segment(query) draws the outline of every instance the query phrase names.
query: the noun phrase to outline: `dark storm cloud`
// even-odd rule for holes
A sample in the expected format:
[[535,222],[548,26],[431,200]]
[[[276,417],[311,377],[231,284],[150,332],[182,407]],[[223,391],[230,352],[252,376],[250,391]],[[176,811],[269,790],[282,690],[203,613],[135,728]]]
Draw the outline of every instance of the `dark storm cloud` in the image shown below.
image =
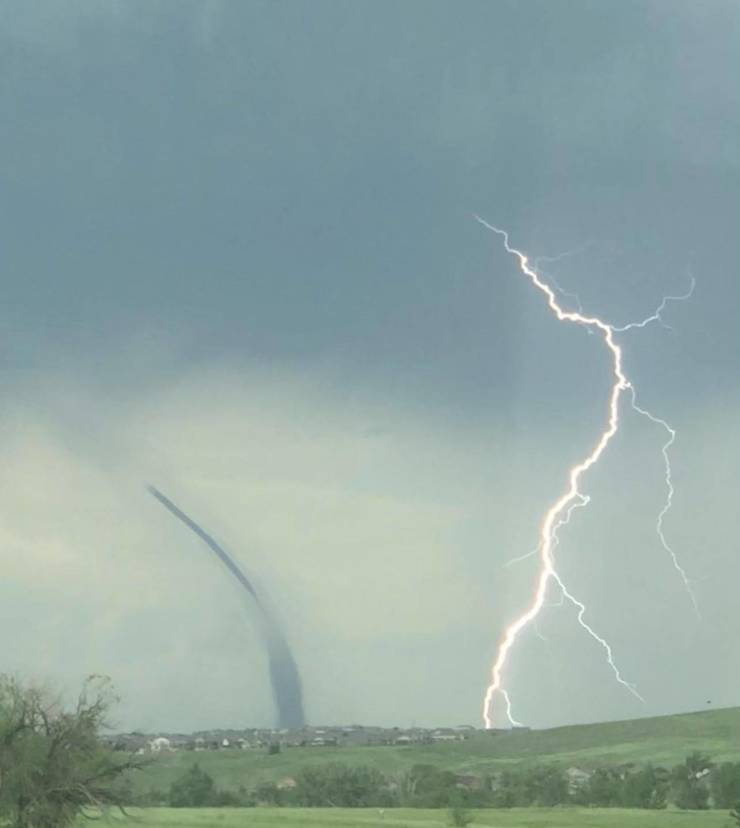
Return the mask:
[[[496,239],[473,220],[474,212],[511,231],[512,242],[534,256],[587,249],[550,265],[562,288],[579,294],[584,309],[623,325],[687,286],[689,267],[697,279],[691,301],[670,305],[672,333],[656,327],[624,335],[625,365],[648,409],[666,417],[679,433],[674,447],[676,506],[666,524],[712,623],[695,627],[680,584],[667,577],[653,527],[664,492],[660,436],[626,416],[625,430],[588,482],[592,503],[563,537],[562,566],[656,712],[704,701],[709,680],[715,703],[739,686],[732,640],[720,633],[734,608],[732,586],[738,580],[733,499],[737,490],[737,377],[740,368],[740,11],[734,0],[312,0],[310,3],[193,0],[10,0],[0,4],[0,364],[3,366],[3,471],[8,499],[1,523],[7,566],[27,568],[22,580],[4,582],[6,627],[23,611],[40,572],[86,585],[78,602],[94,620],[117,601],[139,619],[137,600],[160,620],[178,612],[190,648],[163,664],[168,623],[129,630],[122,609],[109,626],[78,621],[54,582],[47,630],[26,624],[18,651],[33,669],[73,669],[57,640],[99,637],[95,659],[81,648],[74,670],[129,670],[132,727],[140,717],[209,727],[220,708],[226,725],[243,713],[226,701],[235,675],[254,697],[250,715],[265,721],[255,685],[242,658],[246,625],[229,645],[211,612],[205,637],[188,617],[189,600],[130,585],[131,546],[165,566],[157,525],[130,520],[127,497],[114,537],[120,558],[106,556],[108,592],[103,602],[92,579],[101,545],[110,543],[106,532],[75,506],[100,496],[99,514],[119,514],[104,496],[107,477],[178,480],[218,493],[238,524],[280,550],[279,571],[296,587],[290,628],[321,644],[302,665],[315,716],[400,724],[399,719],[475,721],[496,632],[527,602],[529,570],[500,566],[536,544],[537,522],[603,421],[609,384],[605,351],[594,338],[554,321]],[[523,716],[535,724],[633,715],[617,687],[612,695],[601,656],[584,648],[571,615],[552,609],[558,631],[546,651],[531,640],[512,667]],[[177,686],[204,641],[214,641],[208,669],[192,676],[189,700],[174,712],[165,686]],[[135,656],[121,663],[111,628]],[[83,475],[87,456],[101,480]],[[197,572],[182,581],[198,595]]]
[[226,551],[209,534],[155,487],[149,485],[148,490],[166,509],[183,523],[201,539],[216,555],[251,598],[257,606],[260,631],[264,638],[268,655],[271,683],[279,728],[302,728],[305,723],[301,683],[296,663],[283,631],[272,613],[267,607],[241,569]]
[[[312,3],[308,5],[161,2],[127,6],[111,2],[109,14],[80,13],[60,26],[42,4],[29,21],[12,2],[6,12],[0,102],[8,113],[3,132],[3,263],[10,285],[3,313],[8,331],[83,347],[110,333],[160,325],[185,332],[184,359],[245,352],[256,358],[335,359],[341,370],[395,384],[463,408],[478,400],[502,402],[518,384],[526,402],[528,356],[542,341],[542,315],[470,215],[476,211],[512,229],[519,243],[550,255],[592,239],[611,243],[559,270],[589,304],[629,319],[684,282],[683,264],[693,264],[699,284],[694,306],[729,323],[731,302],[711,305],[716,290],[738,291],[722,264],[738,257],[731,216],[737,211],[738,93],[731,82],[737,14],[718,2],[706,19],[680,3],[681,15],[666,15],[662,3],[468,3],[463,10],[446,3]],[[718,324],[692,358],[700,369],[717,350],[739,352],[732,326]],[[712,385],[713,374],[697,370],[697,378]]]

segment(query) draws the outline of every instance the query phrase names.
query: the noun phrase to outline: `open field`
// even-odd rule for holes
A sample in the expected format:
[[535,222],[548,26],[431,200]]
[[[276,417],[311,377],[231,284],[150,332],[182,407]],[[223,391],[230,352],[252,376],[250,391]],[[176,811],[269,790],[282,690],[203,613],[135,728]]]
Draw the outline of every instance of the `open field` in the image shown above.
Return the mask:
[[[236,828],[325,828],[445,828],[449,825],[447,811],[436,810],[387,809],[382,816],[377,809],[281,809],[263,808],[241,809],[136,809],[129,819],[113,816],[102,824],[120,826],[140,826],[144,828]],[[473,826],[494,826],[502,828],[724,828],[730,823],[726,812],[643,811],[616,809],[556,809],[481,810],[472,812],[474,817]]]
[[494,735],[480,734],[464,742],[403,746],[285,748],[280,754],[269,756],[266,750],[184,751],[158,756],[148,768],[135,775],[134,784],[138,792],[153,788],[163,790],[196,761],[224,788],[237,789],[242,785],[250,789],[264,781],[277,781],[288,776],[294,776],[304,767],[335,761],[353,765],[370,765],[391,776],[417,764],[426,763],[463,773],[483,774],[511,763],[553,763],[584,768],[630,762],[671,765],[679,762],[695,749],[708,754],[716,761],[740,760],[740,707],[722,710],[628,721],[564,727],[548,730]]

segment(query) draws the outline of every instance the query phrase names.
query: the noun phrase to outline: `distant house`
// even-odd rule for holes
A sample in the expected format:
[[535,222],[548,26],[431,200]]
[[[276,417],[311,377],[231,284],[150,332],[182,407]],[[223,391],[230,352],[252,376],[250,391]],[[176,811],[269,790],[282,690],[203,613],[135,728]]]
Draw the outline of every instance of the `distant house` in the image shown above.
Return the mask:
[[436,742],[458,741],[462,738],[460,734],[449,728],[435,730],[432,736],[432,740]]
[[483,789],[483,780],[477,776],[469,774],[457,774],[455,780],[455,784],[457,788],[472,791],[477,791]]
[[287,777],[277,782],[277,788],[281,790],[289,790],[294,788],[298,785],[295,779],[291,777]]
[[575,793],[583,787],[587,783],[591,776],[589,772],[583,770],[576,767],[571,767],[566,770],[566,775],[568,782],[568,790],[571,795]]
[[170,739],[163,737],[157,737],[149,742],[149,748],[152,753],[167,752],[172,750]]

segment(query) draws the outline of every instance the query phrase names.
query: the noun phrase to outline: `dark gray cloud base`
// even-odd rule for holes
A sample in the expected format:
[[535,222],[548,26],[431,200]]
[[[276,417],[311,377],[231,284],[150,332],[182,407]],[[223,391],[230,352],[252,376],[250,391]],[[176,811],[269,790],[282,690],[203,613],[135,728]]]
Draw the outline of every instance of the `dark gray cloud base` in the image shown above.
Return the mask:
[[281,728],[299,728],[305,725],[301,680],[296,663],[286,638],[278,622],[265,604],[241,569],[226,551],[203,529],[154,486],[149,486],[148,490],[166,509],[183,523],[201,539],[217,556],[243,588],[252,598],[257,606],[260,632],[264,639],[268,655],[271,682],[277,717],[277,726]]

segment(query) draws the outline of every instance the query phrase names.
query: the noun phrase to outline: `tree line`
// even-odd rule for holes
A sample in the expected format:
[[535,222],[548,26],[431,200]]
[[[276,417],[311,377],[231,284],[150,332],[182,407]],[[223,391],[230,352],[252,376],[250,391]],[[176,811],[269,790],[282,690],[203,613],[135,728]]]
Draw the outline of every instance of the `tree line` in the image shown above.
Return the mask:
[[740,805],[740,763],[725,762],[716,766],[705,754],[693,753],[682,762],[670,768],[628,765],[598,768],[577,783],[559,766],[513,767],[475,779],[475,786],[469,787],[470,779],[462,783],[459,774],[432,765],[420,764],[399,775],[389,776],[372,767],[331,763],[305,768],[296,775],[290,787],[265,782],[249,790],[243,787],[237,791],[219,790],[211,777],[196,763],[165,791],[150,791],[141,797],[140,804],[186,807],[229,805],[253,806],[261,804],[290,807],[392,807],[451,808],[460,805],[471,808],[551,807],[568,804],[588,807],[662,809],[670,804],[681,809],[702,810],[710,807],[728,809]]

